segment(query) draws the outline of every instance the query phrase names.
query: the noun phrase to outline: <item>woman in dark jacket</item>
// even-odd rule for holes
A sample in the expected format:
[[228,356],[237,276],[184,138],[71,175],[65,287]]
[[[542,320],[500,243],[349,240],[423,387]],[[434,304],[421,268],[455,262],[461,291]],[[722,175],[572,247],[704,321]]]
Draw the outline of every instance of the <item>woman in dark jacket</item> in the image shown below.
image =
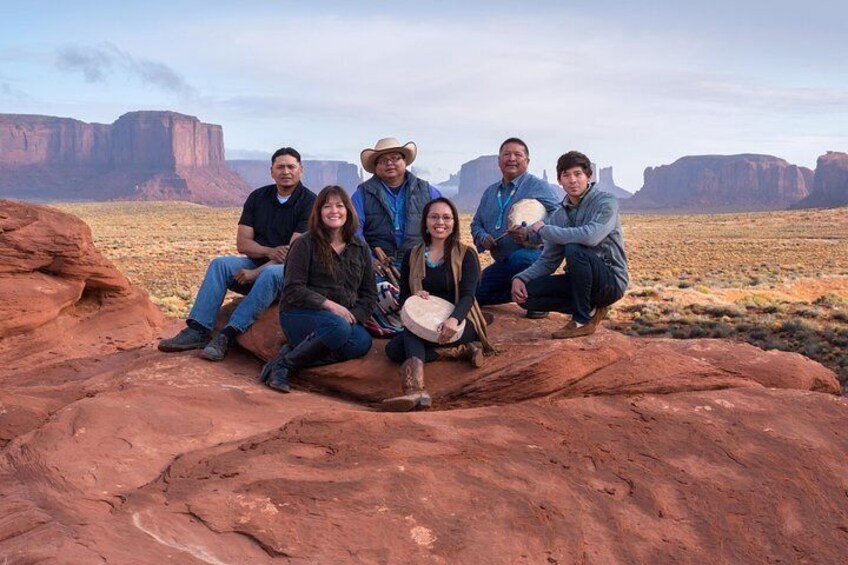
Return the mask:
[[[467,359],[476,367],[482,366],[484,353],[492,351],[487,337],[485,321],[475,299],[475,294],[480,274],[480,266],[476,251],[460,241],[459,217],[455,206],[448,198],[440,197],[428,202],[422,212],[421,231],[423,242],[404,255],[401,269],[400,294],[401,306],[413,293],[425,299],[435,295],[454,304],[453,312],[439,327],[439,343],[428,342],[406,328],[386,345],[386,354],[392,360],[401,364],[402,396],[384,400],[381,406],[386,411],[405,411],[430,408],[431,399],[424,387],[423,364],[444,357]],[[468,320],[461,335],[457,336],[461,323]]]
[[263,367],[260,377],[268,386],[282,392],[290,391],[289,378],[292,371],[305,367],[340,362],[363,356],[371,349],[372,339],[362,324],[368,319],[376,304],[376,292],[370,251],[366,243],[354,235],[358,222],[352,203],[342,187],[328,185],[318,194],[311,213],[308,231],[292,243],[286,261],[284,286],[280,303],[280,324],[288,339],[276,358]]

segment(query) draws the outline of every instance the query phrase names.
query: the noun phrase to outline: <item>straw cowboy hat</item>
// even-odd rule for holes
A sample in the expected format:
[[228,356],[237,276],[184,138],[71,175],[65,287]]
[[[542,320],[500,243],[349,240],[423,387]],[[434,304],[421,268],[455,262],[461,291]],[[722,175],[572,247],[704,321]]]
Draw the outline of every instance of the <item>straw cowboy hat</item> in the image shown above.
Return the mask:
[[403,154],[405,160],[407,165],[412,164],[416,157],[417,153],[417,147],[415,143],[411,141],[402,146],[397,138],[382,138],[378,141],[373,149],[369,148],[365,149],[361,152],[361,163],[365,171],[373,174],[375,170],[376,159],[381,155],[394,152]]

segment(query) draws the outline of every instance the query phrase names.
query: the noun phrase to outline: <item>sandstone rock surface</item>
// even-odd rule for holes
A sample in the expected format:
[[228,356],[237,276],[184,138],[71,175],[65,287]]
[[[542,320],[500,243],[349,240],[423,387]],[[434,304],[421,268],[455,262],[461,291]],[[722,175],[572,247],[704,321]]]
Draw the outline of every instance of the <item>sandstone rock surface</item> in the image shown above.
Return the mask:
[[[627,199],[633,197],[632,193],[616,185],[613,176],[613,167],[602,167],[598,170],[598,174],[596,188],[603,191],[611,193],[618,199]],[[561,190],[558,184],[555,189]]]
[[811,192],[808,196],[796,204],[793,208],[818,208],[844,206],[848,205],[848,153],[830,151],[818,158]]
[[637,211],[721,212],[732,212],[785,209],[807,196],[812,185],[813,172],[806,168],[790,164],[776,157],[764,155],[741,154],[726,156],[717,155],[685,156],[668,165],[645,169],[643,187],[622,205],[622,209]]
[[[260,362],[237,347],[222,364],[206,362],[193,353],[163,354],[151,346],[96,348],[80,323],[42,336],[57,355],[19,363],[15,351],[0,352],[0,554],[6,562],[113,563],[676,563],[841,562],[848,553],[848,402],[837,394],[834,374],[803,357],[710,340],[679,342],[632,339],[607,331],[569,342],[551,342],[545,335],[562,320],[528,321],[510,307],[498,307],[493,333],[502,353],[476,372],[456,362],[438,361],[426,369],[440,409],[428,413],[384,414],[369,410],[371,401],[397,390],[397,373],[376,348],[361,360],[305,372],[296,380],[300,389],[283,396],[255,382]],[[49,209],[2,204],[1,265],[21,264],[1,277],[24,276],[39,264],[46,273],[72,273],[90,281],[98,297],[113,291],[123,317],[139,316],[150,306],[86,247],[85,230]],[[271,309],[246,343],[280,343]],[[112,320],[100,327],[118,331],[120,323],[103,300],[90,303],[90,319]],[[175,319],[162,332],[171,335],[184,325]],[[145,342],[149,330],[136,330],[134,344]],[[43,247],[24,248],[32,233]],[[7,300],[4,318],[16,311]],[[343,398],[302,391],[306,387]],[[56,319],[73,317],[65,308]]]
[[459,189],[454,201],[460,211],[473,213],[478,208],[483,191],[492,184],[499,181],[502,177],[498,164],[498,155],[485,155],[465,163],[461,166],[459,174]]
[[40,116],[0,114],[0,188],[5,196],[37,201],[76,200],[183,200],[212,205],[240,205],[251,188],[224,165],[223,129],[218,125],[201,123],[196,117],[170,112],[143,111],[124,114],[112,124],[90,124],[67,118]]

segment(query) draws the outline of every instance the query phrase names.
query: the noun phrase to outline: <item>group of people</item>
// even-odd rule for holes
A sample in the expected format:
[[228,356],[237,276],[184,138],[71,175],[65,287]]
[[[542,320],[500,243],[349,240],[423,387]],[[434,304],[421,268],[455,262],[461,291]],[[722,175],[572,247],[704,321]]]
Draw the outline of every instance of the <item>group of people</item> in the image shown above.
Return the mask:
[[[552,311],[570,314],[570,321],[551,336],[560,339],[592,334],[607,314],[608,307],[622,297],[629,281],[617,201],[612,195],[594,188],[591,161],[582,153],[570,150],[556,161],[557,181],[566,195],[559,197],[548,183],[527,172],[530,160],[528,145],[516,137],[503,141],[497,158],[503,179],[485,189],[471,225],[473,247],[461,242],[459,214],[453,202],[442,196],[437,188],[407,170],[417,156],[416,144],[386,137],[361,153],[362,168],[372,175],[350,197],[341,186],[326,186],[316,195],[301,183],[303,169],[299,152],[287,146],[276,151],[270,160],[273,183],[250,193],[239,220],[236,243],[240,256],[218,257],[211,262],[182,332],[159,343],[160,351],[201,350],[201,358],[222,361],[235,337],[249,328],[263,311],[279,299],[279,320],[287,340],[277,356],[262,368],[260,380],[280,392],[290,391],[289,376],[298,369],[344,361],[366,355],[373,343],[367,325],[377,309],[378,288],[393,271],[399,274],[395,297],[400,308],[413,294],[425,300],[436,296],[454,305],[450,316],[437,327],[437,341],[426,341],[408,328],[399,328],[385,347],[387,357],[400,365],[402,395],[382,401],[383,409],[393,411],[424,409],[432,404],[424,384],[424,364],[444,357],[467,360],[477,368],[494,349],[488,339],[487,317],[479,307],[514,302],[524,308],[528,318],[542,318]],[[537,200],[547,212],[546,219],[527,225],[508,225],[511,206],[525,199]],[[213,332],[227,289],[245,295],[221,330]],[[490,252],[494,262],[481,272],[478,253]]]

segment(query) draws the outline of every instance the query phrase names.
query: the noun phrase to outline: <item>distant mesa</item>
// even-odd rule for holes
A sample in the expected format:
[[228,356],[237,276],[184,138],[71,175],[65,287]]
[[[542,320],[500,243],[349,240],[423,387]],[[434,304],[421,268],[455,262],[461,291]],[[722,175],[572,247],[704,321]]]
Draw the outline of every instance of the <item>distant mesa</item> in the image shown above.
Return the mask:
[[669,165],[647,168],[644,173],[644,185],[634,196],[622,205],[625,210],[652,212],[668,211],[685,212],[741,212],[785,209],[805,198],[808,194],[813,180],[813,171],[807,168],[793,165],[783,159],[766,155],[741,154],[726,156],[717,155],[685,156]]
[[463,164],[460,168],[458,190],[455,200],[458,210],[471,213],[477,209],[483,192],[489,185],[499,181],[502,177],[498,164],[498,155],[486,155],[477,158]]
[[202,123],[195,117],[168,111],[139,111],[124,114],[111,125],[81,122],[75,119],[33,115],[0,114],[0,190],[3,196],[34,201],[181,200],[212,205],[240,205],[252,188],[224,165],[223,131],[221,126]]
[[795,208],[819,208],[844,206],[848,205],[848,153],[830,151],[818,158],[811,192],[808,196],[793,206]]
[[[611,193],[618,199],[629,199],[634,195],[625,189],[616,185],[613,176],[613,168],[611,167],[603,167],[599,169],[596,187],[600,190]],[[597,166],[594,170],[598,171]]]
[[[303,160],[304,175],[302,180],[303,184],[316,193],[326,185],[340,185],[351,194],[362,181],[359,169],[356,165],[344,161],[334,160]],[[261,160],[253,159],[233,159],[226,161],[226,166],[252,187],[264,186],[272,182],[270,174],[270,159]]]

